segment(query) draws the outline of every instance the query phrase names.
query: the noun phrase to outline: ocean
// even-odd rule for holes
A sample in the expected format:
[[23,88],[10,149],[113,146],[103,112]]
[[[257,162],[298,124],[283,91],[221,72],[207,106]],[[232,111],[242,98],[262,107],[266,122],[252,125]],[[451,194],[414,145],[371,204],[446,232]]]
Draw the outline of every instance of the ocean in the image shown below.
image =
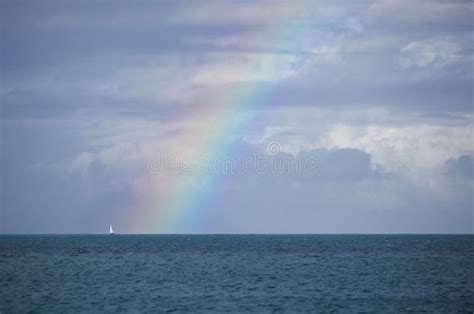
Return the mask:
[[389,312],[474,312],[474,235],[113,235],[37,235],[33,236],[0,236],[0,313],[129,312]]

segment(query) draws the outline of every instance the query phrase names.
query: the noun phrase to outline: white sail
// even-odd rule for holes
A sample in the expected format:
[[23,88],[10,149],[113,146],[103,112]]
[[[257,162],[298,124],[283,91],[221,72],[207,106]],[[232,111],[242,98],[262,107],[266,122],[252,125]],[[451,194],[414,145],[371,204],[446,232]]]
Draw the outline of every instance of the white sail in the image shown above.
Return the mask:
[[109,234],[114,234],[114,232],[111,224],[109,227]]

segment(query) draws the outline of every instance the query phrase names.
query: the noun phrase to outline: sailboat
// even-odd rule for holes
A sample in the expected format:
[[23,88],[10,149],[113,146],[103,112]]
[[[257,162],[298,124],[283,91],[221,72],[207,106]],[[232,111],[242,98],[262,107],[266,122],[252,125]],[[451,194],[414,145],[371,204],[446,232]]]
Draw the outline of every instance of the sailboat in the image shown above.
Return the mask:
[[114,235],[114,232],[111,224],[109,227],[109,235]]

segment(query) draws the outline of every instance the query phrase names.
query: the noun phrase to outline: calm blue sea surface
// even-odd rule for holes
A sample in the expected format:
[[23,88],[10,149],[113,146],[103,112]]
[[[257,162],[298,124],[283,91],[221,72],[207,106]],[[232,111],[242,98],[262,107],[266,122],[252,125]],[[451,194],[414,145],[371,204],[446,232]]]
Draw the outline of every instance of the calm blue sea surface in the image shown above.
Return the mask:
[[401,311],[474,312],[474,236],[470,235],[143,235],[85,236],[0,236],[0,312],[110,312],[197,311],[201,312],[246,311],[258,312],[281,311]]

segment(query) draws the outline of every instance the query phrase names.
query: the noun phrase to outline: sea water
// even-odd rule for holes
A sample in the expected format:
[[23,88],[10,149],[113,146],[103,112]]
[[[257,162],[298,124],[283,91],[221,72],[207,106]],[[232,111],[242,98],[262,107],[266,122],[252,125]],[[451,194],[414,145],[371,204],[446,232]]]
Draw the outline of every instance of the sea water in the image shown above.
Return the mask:
[[282,311],[287,312],[310,311],[325,312],[330,311],[453,312],[474,311],[473,275],[474,265],[474,235],[116,235],[112,236],[66,235],[62,236],[0,236],[0,312],[122,312],[190,311],[207,312],[247,311],[256,312]]

